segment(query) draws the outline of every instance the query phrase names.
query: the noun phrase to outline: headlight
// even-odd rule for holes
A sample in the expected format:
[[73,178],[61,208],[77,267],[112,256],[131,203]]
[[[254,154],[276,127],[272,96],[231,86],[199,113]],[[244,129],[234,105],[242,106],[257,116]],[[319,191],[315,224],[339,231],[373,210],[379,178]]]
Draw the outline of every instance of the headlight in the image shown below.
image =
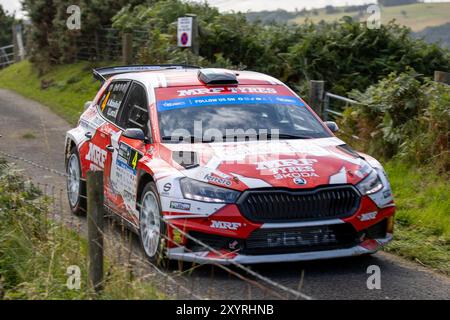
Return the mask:
[[362,181],[358,184],[356,186],[360,192],[364,195],[372,194],[377,192],[381,190],[383,187],[383,185],[376,171],[377,170],[372,170],[372,172]]
[[185,198],[193,200],[206,202],[225,203],[234,203],[238,197],[240,193],[236,191],[228,189],[215,186],[195,180],[188,178],[182,178],[180,181],[181,190]]

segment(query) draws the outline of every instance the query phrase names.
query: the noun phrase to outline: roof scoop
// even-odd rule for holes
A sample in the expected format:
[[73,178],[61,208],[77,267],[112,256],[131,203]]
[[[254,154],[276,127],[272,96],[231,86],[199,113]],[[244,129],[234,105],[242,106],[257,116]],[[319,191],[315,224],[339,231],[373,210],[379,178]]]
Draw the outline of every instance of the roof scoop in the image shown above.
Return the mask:
[[198,70],[198,79],[207,85],[229,85],[238,84],[237,77],[235,73],[224,69],[210,68],[206,68]]

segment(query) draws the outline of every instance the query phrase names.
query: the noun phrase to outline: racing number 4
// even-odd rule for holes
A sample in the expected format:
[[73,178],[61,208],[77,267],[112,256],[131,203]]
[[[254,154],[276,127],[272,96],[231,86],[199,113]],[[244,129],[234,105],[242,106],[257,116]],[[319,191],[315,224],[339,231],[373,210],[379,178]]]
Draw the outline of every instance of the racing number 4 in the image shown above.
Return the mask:
[[135,150],[133,159],[131,163],[131,167],[135,170],[137,165],[138,159],[138,152],[136,151]]

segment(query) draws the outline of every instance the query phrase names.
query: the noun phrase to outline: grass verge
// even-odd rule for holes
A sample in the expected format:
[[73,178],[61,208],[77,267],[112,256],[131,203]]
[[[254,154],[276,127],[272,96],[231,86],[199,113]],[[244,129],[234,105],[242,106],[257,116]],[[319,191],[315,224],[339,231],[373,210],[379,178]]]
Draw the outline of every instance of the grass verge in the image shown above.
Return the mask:
[[[107,259],[105,263],[108,271],[104,284],[104,290],[99,296],[95,296],[91,290],[86,286],[87,282],[87,242],[72,230],[48,218],[48,212],[49,201],[31,184],[26,182],[7,167],[4,161],[0,158],[0,299],[125,299],[161,299],[165,296],[158,292],[151,283],[133,277],[128,267],[110,263]],[[77,266],[80,271],[80,289],[70,289],[66,283],[72,283],[67,273],[70,266]]]
[[0,88],[9,89],[17,92],[26,97],[34,100],[46,105],[54,112],[68,121],[72,125],[76,124],[83,109],[85,102],[94,98],[100,86],[99,82],[93,80],[92,73],[93,66],[87,62],[82,62],[74,64],[57,66],[40,78],[29,61],[23,61],[12,65],[0,71]]
[[435,269],[450,276],[450,185],[448,176],[435,174],[432,169],[422,168],[412,168],[400,163],[393,161],[384,166],[388,173],[394,194],[397,207],[396,220],[396,229],[394,235],[394,241],[388,246],[386,250]]

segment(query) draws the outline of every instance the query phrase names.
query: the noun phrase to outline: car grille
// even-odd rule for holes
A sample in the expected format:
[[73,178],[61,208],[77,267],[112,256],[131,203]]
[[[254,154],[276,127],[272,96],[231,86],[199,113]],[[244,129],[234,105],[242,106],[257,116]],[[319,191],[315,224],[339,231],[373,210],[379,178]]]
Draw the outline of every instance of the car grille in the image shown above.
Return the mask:
[[358,208],[360,203],[360,195],[353,186],[337,186],[335,187],[326,187],[309,190],[289,190],[283,189],[257,190],[247,191],[242,194],[237,203],[242,214],[251,221],[260,222],[269,222],[323,220],[337,218],[344,218],[353,215]]

